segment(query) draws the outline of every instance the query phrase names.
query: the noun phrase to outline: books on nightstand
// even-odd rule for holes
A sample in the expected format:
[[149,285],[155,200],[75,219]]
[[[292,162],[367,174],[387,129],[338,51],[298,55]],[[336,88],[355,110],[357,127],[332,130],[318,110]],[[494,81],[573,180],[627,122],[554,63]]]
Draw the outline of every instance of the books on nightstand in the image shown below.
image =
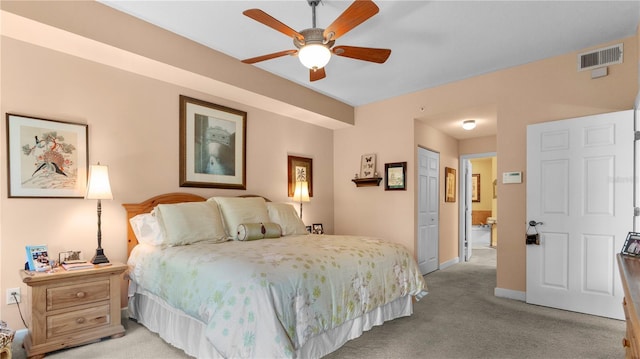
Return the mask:
[[87,261],[66,261],[62,263],[62,267],[66,270],[70,271],[71,270],[89,269],[94,267],[94,264],[91,263]]

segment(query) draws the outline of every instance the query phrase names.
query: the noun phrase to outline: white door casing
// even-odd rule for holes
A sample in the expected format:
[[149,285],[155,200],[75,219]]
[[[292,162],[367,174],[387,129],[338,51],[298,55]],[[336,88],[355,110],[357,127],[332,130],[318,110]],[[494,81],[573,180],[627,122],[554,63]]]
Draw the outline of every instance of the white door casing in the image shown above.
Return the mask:
[[418,258],[418,264],[422,274],[426,274],[439,269],[439,264],[438,247],[439,235],[439,154],[422,148],[418,148],[418,242],[417,246]]
[[[615,258],[633,224],[632,183],[634,179],[633,168],[633,111],[624,111],[531,125],[527,129],[527,221],[543,222],[536,228],[540,235],[540,245],[527,245],[526,256],[526,299],[528,303],[619,319],[624,318],[621,302],[623,295]],[[523,226],[523,243],[525,240],[526,222]]]
[[467,159],[462,163],[463,167],[463,173],[464,179],[461,184],[465,186],[464,193],[460,200],[465,202],[463,204],[465,213],[464,222],[465,227],[464,232],[465,239],[464,244],[464,260],[469,261],[472,256],[473,239],[472,234],[472,200],[471,196],[472,190],[472,165],[471,161]]

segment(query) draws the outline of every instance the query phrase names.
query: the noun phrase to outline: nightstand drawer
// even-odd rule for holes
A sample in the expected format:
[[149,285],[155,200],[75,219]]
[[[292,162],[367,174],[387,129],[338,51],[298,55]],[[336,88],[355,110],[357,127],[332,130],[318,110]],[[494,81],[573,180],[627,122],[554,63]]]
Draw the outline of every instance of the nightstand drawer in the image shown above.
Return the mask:
[[102,280],[55,287],[51,287],[47,289],[47,311],[55,310],[108,299],[110,294],[109,279],[104,279]]
[[63,335],[69,333],[78,333],[81,331],[107,325],[110,323],[109,308],[110,310],[109,304],[98,306],[57,315],[47,316],[47,338]]

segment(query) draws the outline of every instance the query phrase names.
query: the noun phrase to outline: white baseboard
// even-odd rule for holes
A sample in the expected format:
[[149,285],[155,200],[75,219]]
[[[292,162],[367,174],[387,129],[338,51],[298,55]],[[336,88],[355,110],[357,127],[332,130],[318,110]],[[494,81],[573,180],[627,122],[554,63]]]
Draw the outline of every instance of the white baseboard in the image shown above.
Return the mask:
[[497,297],[501,297],[516,300],[522,301],[526,301],[526,292],[518,291],[496,287],[494,290],[494,295]]
[[459,257],[457,257],[455,258],[440,264],[439,267],[440,270],[442,270],[459,263]]

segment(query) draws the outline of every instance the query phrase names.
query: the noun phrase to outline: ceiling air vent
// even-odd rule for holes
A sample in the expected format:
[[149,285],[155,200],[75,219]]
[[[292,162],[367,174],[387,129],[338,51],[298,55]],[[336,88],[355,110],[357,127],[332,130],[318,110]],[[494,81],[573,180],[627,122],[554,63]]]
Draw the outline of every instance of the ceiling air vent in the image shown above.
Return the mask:
[[616,45],[599,49],[585,53],[578,54],[578,71],[581,71],[595,68],[613,64],[619,64],[623,62],[623,44],[621,43]]

